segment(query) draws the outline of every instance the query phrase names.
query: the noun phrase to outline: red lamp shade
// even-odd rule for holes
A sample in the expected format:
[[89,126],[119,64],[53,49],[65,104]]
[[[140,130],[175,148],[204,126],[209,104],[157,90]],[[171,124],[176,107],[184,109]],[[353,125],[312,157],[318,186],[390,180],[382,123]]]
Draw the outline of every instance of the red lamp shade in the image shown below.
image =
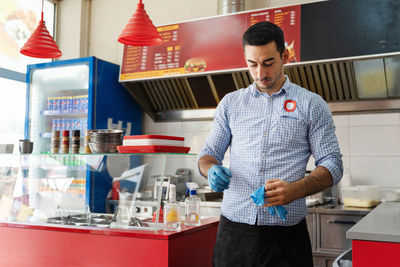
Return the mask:
[[43,14],[38,26],[24,45],[19,52],[27,56],[39,58],[56,58],[61,56],[62,54],[57,45],[48,31],[45,25],[43,18]]
[[118,41],[123,44],[127,45],[138,46],[152,46],[161,44],[163,41],[156,28],[153,24],[149,17],[144,9],[144,5],[141,0],[140,1],[137,6],[137,9],[119,36]]

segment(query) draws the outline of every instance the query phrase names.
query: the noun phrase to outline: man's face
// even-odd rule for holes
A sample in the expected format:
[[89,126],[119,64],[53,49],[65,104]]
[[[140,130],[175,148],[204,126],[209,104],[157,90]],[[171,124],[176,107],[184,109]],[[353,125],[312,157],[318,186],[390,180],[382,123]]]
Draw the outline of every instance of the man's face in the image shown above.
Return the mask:
[[279,91],[285,80],[283,67],[286,62],[287,64],[288,56],[288,52],[289,51],[285,50],[282,57],[277,49],[276,43],[274,42],[267,43],[269,44],[258,46],[246,45],[244,49],[246,62],[248,66],[251,75],[259,89],[266,92],[270,94]]

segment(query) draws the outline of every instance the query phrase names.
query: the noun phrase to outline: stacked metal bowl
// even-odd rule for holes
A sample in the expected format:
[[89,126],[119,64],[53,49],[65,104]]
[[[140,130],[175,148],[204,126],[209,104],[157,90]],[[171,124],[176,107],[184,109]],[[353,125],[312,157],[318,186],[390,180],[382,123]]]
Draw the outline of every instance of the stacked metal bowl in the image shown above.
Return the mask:
[[114,153],[118,152],[117,150],[117,146],[121,146],[122,145],[122,141],[123,131],[121,130],[116,130],[100,129],[98,130],[90,130],[89,134],[90,138],[89,146],[92,152],[95,153]]

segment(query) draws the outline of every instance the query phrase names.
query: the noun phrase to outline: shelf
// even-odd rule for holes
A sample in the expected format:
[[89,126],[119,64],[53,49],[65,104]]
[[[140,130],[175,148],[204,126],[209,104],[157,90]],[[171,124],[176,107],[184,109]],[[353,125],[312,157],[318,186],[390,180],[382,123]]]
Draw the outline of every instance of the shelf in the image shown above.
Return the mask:
[[[41,165],[40,164],[39,169],[46,171],[52,170],[57,171],[79,171],[86,171],[87,169],[87,168],[86,164],[78,166],[68,165],[69,164],[62,165],[62,163],[61,162],[59,166],[51,165]],[[53,176],[50,178],[69,178],[67,177],[57,177]]]
[[[40,132],[40,137],[43,138],[51,138],[52,136],[52,132],[42,132],[41,134]],[[84,139],[84,135],[82,135],[82,130],[81,133],[80,139]],[[70,132],[71,135],[72,130],[69,130]],[[61,141],[61,136],[60,138],[60,143]],[[71,138],[71,136],[69,137]],[[70,140],[71,143],[71,139]]]
[[41,115],[48,116],[64,116],[69,117],[67,116],[72,116],[76,117],[77,116],[85,117],[89,114],[88,113],[87,111],[79,110],[43,110],[42,112],[41,110]]

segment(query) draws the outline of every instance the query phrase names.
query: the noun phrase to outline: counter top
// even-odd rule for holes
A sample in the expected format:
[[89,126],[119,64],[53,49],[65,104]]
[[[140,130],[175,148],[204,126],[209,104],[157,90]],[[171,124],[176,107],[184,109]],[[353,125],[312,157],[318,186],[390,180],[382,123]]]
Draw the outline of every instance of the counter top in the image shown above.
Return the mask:
[[4,222],[0,222],[0,227],[8,227],[28,229],[42,230],[62,232],[83,233],[95,235],[117,236],[132,237],[144,238],[153,239],[164,239],[166,240],[171,239],[192,233],[198,231],[212,227],[219,222],[219,218],[215,217],[209,217],[207,218],[201,219],[201,225],[192,227],[186,226],[182,223],[180,231],[149,230],[143,229],[144,230],[139,230],[116,228],[104,228],[98,227],[76,226],[49,224],[42,225],[13,222],[14,223]]
[[341,204],[326,204],[324,205],[318,205],[313,207],[309,207],[308,209],[308,213],[327,214],[331,214],[350,215],[360,215],[364,216],[368,214],[374,208],[365,208],[351,207],[347,207]]
[[393,242],[400,243],[400,202],[384,202],[377,207],[355,225],[347,231],[346,236],[349,239],[357,240],[374,241]]

